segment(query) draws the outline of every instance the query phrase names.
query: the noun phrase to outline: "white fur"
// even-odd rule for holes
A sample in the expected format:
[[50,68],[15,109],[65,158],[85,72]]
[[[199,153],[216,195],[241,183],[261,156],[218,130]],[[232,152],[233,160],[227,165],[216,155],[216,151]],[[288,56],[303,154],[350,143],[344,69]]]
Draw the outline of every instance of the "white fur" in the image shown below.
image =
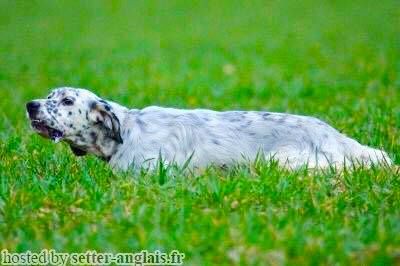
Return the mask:
[[[111,158],[110,163],[113,167],[125,170],[132,166],[152,165],[160,156],[167,162],[174,162],[182,166],[191,156],[190,165],[201,168],[211,164],[218,165],[230,165],[255,159],[257,155],[262,154],[268,159],[272,158],[278,160],[281,165],[294,168],[306,165],[311,168],[325,168],[331,165],[342,168],[344,164],[359,163],[368,165],[380,163],[388,164],[392,163],[385,152],[364,146],[342,134],[322,121],[312,117],[276,113],[254,112],[218,112],[204,109],[186,110],[158,107],[154,106],[145,108],[141,110],[125,110],[119,115],[124,117],[122,124],[122,137],[124,142]],[[262,114],[268,114],[264,119]]]

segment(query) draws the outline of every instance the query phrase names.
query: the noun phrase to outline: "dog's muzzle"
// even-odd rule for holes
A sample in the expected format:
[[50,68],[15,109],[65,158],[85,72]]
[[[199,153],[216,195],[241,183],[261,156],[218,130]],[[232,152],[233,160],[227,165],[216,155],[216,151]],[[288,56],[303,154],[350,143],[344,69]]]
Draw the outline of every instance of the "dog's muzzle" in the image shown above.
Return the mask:
[[63,132],[59,130],[52,127],[48,126],[46,122],[37,118],[37,114],[39,113],[40,105],[41,104],[35,101],[31,101],[26,104],[26,107],[29,118],[30,119],[32,128],[39,134],[44,137],[52,139],[52,140],[57,142],[64,136]]

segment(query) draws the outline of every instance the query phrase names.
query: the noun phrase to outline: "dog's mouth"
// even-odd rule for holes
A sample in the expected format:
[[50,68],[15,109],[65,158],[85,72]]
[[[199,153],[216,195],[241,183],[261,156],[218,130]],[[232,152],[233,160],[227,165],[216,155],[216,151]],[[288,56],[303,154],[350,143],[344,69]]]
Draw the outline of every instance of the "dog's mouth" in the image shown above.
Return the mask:
[[64,134],[63,132],[57,129],[51,127],[41,120],[32,120],[31,123],[32,126],[35,131],[36,131],[42,136],[46,138],[49,138],[56,142],[60,141],[63,138]]

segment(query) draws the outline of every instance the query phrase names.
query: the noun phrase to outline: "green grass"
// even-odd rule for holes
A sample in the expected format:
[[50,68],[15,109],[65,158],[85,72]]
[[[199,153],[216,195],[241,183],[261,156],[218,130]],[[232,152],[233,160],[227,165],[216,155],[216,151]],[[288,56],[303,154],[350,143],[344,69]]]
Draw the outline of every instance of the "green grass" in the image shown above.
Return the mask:
[[75,158],[65,145],[55,145],[30,132],[23,105],[29,100],[45,96],[51,87],[66,85],[88,88],[105,97],[135,108],[154,105],[194,108],[271,110],[311,115],[321,118],[364,144],[385,149],[396,163],[400,163],[400,7],[397,0],[367,1],[132,1],[1,1],[0,5],[0,248],[18,252],[48,248],[66,252],[83,252],[89,249],[111,252],[131,252],[143,249],[169,251],[175,249],[186,252],[186,265],[233,265],[366,264],[387,265],[400,263],[400,177],[394,171],[386,169],[359,170],[339,174],[332,171],[313,173],[303,170],[289,172],[269,163],[257,162],[250,167],[239,167],[227,170],[209,169],[199,176],[190,176],[172,171],[167,173],[113,174],[107,165],[93,157]]

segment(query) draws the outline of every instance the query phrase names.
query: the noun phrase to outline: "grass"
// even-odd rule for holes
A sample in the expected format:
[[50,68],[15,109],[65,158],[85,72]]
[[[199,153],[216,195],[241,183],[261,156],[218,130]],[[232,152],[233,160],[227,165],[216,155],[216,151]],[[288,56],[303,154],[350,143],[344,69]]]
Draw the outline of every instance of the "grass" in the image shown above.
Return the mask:
[[394,161],[400,164],[400,10],[398,1],[310,1],[111,1],[2,1],[0,6],[0,248],[18,252],[48,248],[66,252],[83,252],[91,248],[101,252],[134,252],[143,249],[168,251],[176,249],[186,253],[185,265],[287,265],[351,264],[394,265],[400,263],[400,175],[389,169],[359,169],[341,174],[330,171],[315,174],[304,170],[288,172],[269,162],[256,162],[250,167],[242,166],[223,171],[211,168],[197,177],[162,171],[137,175],[113,174],[107,165],[93,157],[75,158],[65,145],[55,145],[30,132],[23,106],[28,100],[45,96],[51,87],[66,85],[88,88],[105,97],[136,108],[153,105],[193,108],[272,110],[311,115],[324,119],[343,132],[365,144],[386,149]]

